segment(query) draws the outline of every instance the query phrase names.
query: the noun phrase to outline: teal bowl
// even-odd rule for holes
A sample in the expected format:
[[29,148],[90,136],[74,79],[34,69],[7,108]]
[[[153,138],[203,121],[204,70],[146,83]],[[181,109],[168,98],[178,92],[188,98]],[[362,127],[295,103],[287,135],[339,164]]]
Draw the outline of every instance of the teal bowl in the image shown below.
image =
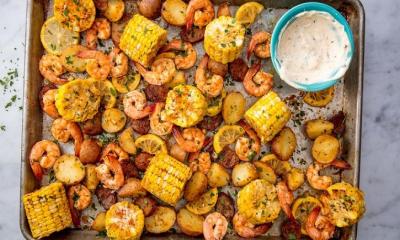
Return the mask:
[[[281,33],[285,28],[289,24],[294,21],[296,16],[301,13],[308,11],[318,11],[325,12],[329,14],[335,19],[343,26],[350,43],[350,50],[348,56],[348,62],[350,63],[353,55],[354,49],[354,41],[352,32],[350,26],[346,20],[337,10],[330,6],[326,4],[315,2],[308,2],[296,6],[287,11],[279,20],[276,25],[273,31],[272,36],[270,49],[271,51],[271,60],[276,71],[280,75],[281,64],[280,63],[277,56],[277,51]],[[328,88],[332,86],[338,82],[343,76],[335,76],[330,79],[321,79],[321,81],[316,83],[307,84],[291,81],[287,79],[281,79],[291,86],[300,90],[304,91],[313,92],[323,90]]]

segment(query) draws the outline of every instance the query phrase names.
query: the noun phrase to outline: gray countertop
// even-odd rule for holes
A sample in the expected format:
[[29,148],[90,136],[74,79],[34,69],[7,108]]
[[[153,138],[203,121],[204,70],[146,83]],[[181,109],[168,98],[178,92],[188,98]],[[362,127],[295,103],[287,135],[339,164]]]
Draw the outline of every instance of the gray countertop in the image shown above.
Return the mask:
[[[398,79],[400,72],[400,1],[396,0],[377,1],[373,0],[363,0],[366,13],[365,76],[364,81],[363,114],[361,170],[361,188],[365,193],[367,205],[367,212],[359,224],[359,239],[400,239],[400,195],[399,178],[396,174],[400,172],[400,126],[400,83]],[[25,21],[26,3],[22,0],[0,0],[0,15],[2,19],[0,26],[1,33],[0,42],[0,79],[5,80],[9,76],[14,76],[13,70],[17,68],[18,76],[13,80],[14,84],[6,90],[0,97],[0,207],[0,235],[2,239],[22,239],[19,229],[18,219],[19,203],[19,181],[20,151],[22,111],[20,111],[23,81],[24,53]]]

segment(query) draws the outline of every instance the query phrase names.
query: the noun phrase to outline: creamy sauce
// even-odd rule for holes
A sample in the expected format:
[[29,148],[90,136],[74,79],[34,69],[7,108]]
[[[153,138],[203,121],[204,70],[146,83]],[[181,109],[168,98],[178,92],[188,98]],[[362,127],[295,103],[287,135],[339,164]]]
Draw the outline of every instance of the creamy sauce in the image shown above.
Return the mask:
[[308,84],[326,81],[341,78],[347,69],[351,59],[351,48],[350,43],[343,26],[338,22],[328,13],[317,11],[309,11],[297,15],[293,21],[283,28],[278,45],[277,57],[281,65],[280,74],[282,79],[295,83],[304,84]]

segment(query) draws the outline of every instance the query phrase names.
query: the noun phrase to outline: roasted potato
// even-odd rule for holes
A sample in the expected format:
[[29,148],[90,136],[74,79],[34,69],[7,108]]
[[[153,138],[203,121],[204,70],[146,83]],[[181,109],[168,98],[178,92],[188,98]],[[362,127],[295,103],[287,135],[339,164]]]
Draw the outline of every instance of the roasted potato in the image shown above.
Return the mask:
[[288,161],[294,152],[296,148],[297,144],[296,136],[295,135],[291,129],[287,127],[284,127],[279,133],[272,141],[271,149],[274,154],[281,160],[284,161]]
[[167,0],[163,3],[162,7],[161,14],[165,21],[170,24],[172,25],[179,26],[184,26],[186,23],[186,13],[187,5],[184,1],[180,0]]
[[136,178],[130,178],[125,181],[126,183],[119,189],[118,194],[119,197],[134,197],[145,196],[146,194],[146,190],[142,187],[141,182],[141,180]]
[[84,164],[92,163],[96,163],[100,154],[101,150],[101,148],[95,139],[86,139],[82,142],[79,155],[80,161]]
[[184,193],[184,198],[188,201],[192,201],[200,197],[207,189],[207,177],[204,173],[197,171],[192,176],[186,184],[185,186]]
[[241,187],[258,178],[258,174],[255,166],[252,164],[248,162],[244,162],[236,165],[235,166],[232,171],[232,181],[234,186],[236,186]]
[[123,0],[108,0],[108,4],[106,9],[104,13],[104,16],[111,22],[115,22],[121,19],[124,13],[125,8],[125,4]]
[[235,211],[235,204],[233,199],[227,194],[223,192],[220,192],[218,198],[215,209],[215,211],[221,213],[229,222],[234,217]]
[[323,134],[331,134],[334,128],[334,124],[328,121],[320,119],[313,119],[315,120],[310,120],[306,122],[305,127],[305,131],[307,136],[311,139],[315,139],[319,136]]
[[102,127],[106,132],[110,133],[114,133],[119,131],[124,128],[127,119],[125,115],[121,110],[114,108],[109,108],[104,111],[102,117],[101,123]]
[[191,212],[184,208],[181,208],[178,213],[177,216],[177,223],[183,233],[190,236],[198,236],[202,234],[203,232],[203,227],[204,217],[200,215],[197,215]]
[[301,186],[304,182],[305,181],[304,174],[300,169],[296,168],[292,168],[286,176],[287,184],[290,190],[294,191],[295,190]]
[[218,199],[218,190],[217,188],[213,188],[208,191],[200,196],[200,198],[186,204],[185,207],[191,212],[195,214],[202,215],[207,213],[211,211],[214,207],[215,206]]
[[207,174],[208,183],[210,187],[220,187],[225,186],[229,184],[230,177],[229,174],[224,167],[217,163],[212,163],[210,169]]
[[136,198],[134,202],[137,205],[141,208],[145,217],[149,216],[150,215],[154,212],[157,207],[157,202],[152,198],[148,196],[142,196],[137,198]]
[[123,150],[130,154],[136,154],[137,151],[135,143],[133,128],[126,128],[119,136],[118,143],[119,141],[119,144]]
[[153,213],[153,214],[145,218],[145,227],[148,232],[157,234],[161,233],[166,232],[174,225],[176,218],[176,214],[174,210],[174,209],[167,207],[162,206],[158,206],[154,212]]
[[339,153],[340,149],[340,144],[338,139],[330,135],[324,134],[316,138],[313,144],[312,149],[312,155],[314,159],[318,162],[322,164],[328,164],[335,160],[337,157]]
[[86,165],[85,166],[85,173],[86,171],[85,177],[84,184],[89,190],[94,191],[97,187],[100,181],[97,176],[96,169],[95,171],[96,165],[92,164],[88,164]]
[[107,80],[103,81],[102,80],[101,89],[102,93],[101,106],[102,106],[106,109],[108,109],[112,108],[116,105],[117,99],[117,93],[115,88],[111,82]]
[[292,168],[291,164],[287,161],[283,161],[279,160],[277,156],[274,154],[267,154],[260,159],[260,161],[266,163],[274,170],[275,174],[279,176],[283,176],[287,174],[291,169]]
[[160,16],[161,12],[161,0],[142,0],[138,1],[138,7],[139,13],[146,17],[150,19],[154,19]]
[[100,232],[105,230],[105,222],[106,212],[101,212],[97,214],[93,222],[92,221],[91,229]]
[[223,102],[222,113],[223,118],[226,124],[234,124],[238,122],[243,116],[245,112],[246,106],[246,100],[243,95],[239,92],[230,92],[225,98]]
[[277,177],[272,167],[267,164],[267,163],[259,161],[257,161],[253,163],[256,168],[258,175],[260,179],[264,179],[268,181],[269,183],[274,184],[276,183],[277,179]]
[[92,136],[97,135],[102,133],[103,131],[101,123],[101,114],[99,111],[93,118],[86,121],[82,124],[82,129],[83,133]]
[[53,167],[55,174],[56,179],[61,182],[67,185],[72,185],[78,183],[84,179],[85,175],[85,167],[77,157],[73,155],[61,155],[56,161]]

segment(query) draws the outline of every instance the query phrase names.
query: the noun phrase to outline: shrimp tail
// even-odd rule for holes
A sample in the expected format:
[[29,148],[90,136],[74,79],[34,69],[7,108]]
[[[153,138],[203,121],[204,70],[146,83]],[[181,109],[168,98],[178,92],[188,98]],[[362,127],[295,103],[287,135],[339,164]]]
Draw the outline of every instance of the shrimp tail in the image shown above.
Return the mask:
[[182,139],[182,137],[181,133],[178,128],[179,127],[174,126],[172,129],[172,133],[175,139]]
[[134,66],[135,66],[139,73],[139,74],[143,76],[147,71],[145,67],[139,63],[138,62],[134,62]]
[[39,163],[37,162],[33,162],[31,161],[30,163],[33,173],[35,177],[38,181],[41,181],[43,177],[43,170]]
[[72,199],[68,199],[69,205],[72,221],[75,227],[79,227],[80,225],[80,213],[74,206],[74,200]]
[[351,169],[352,167],[349,163],[343,160],[334,160],[334,161],[330,163],[330,165],[340,169],[347,170]]
[[256,42],[253,40],[251,40],[248,47],[246,52],[247,54],[247,59],[249,60],[256,46]]

